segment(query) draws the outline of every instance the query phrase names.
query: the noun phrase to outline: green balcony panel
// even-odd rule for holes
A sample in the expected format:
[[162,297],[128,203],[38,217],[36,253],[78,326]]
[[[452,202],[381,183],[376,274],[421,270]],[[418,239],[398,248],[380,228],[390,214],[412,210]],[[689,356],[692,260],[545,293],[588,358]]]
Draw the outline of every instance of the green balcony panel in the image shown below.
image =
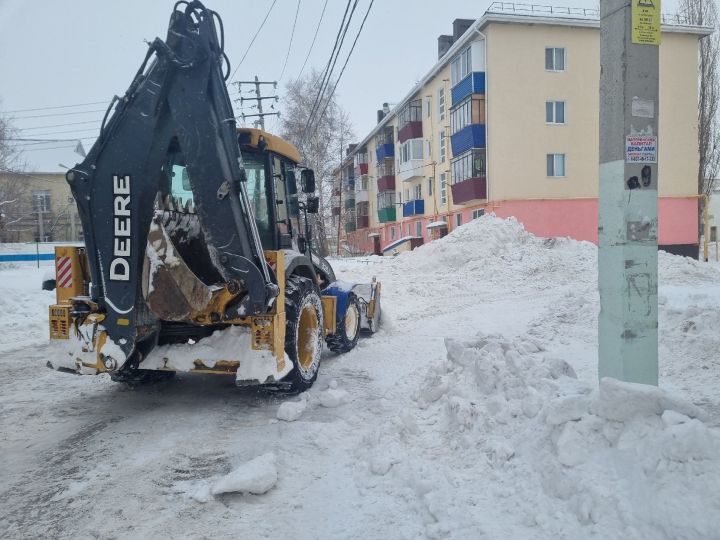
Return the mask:
[[392,207],[393,208],[382,208],[378,210],[378,218],[379,222],[383,223],[392,222],[396,221],[396,208]]

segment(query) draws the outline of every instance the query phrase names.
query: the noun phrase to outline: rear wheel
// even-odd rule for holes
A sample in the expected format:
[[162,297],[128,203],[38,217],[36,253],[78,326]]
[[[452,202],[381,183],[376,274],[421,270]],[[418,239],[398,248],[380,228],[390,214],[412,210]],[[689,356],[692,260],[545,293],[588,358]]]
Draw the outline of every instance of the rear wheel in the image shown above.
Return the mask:
[[286,282],[285,297],[286,327],[285,351],[293,364],[292,370],[285,378],[283,382],[289,383],[291,392],[301,392],[311,387],[317,377],[322,350],[323,334],[323,311],[319,292],[310,279],[298,276],[292,276]]
[[342,320],[338,321],[335,333],[327,337],[326,341],[331,351],[338,353],[344,353],[350,351],[356,346],[360,332],[361,311],[357,297],[352,294],[348,296],[348,303],[345,314]]

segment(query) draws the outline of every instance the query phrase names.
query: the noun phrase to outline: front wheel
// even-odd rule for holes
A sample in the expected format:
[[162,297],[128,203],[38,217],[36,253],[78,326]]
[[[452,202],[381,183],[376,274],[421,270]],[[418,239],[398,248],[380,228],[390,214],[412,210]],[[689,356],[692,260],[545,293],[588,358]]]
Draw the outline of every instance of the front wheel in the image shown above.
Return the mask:
[[357,297],[352,294],[348,296],[348,302],[345,314],[342,320],[338,321],[336,331],[334,334],[328,336],[326,340],[329,348],[336,353],[344,353],[350,351],[356,346],[360,332],[361,312],[359,303]]
[[298,276],[292,276],[286,281],[285,294],[286,328],[285,351],[293,365],[292,371],[285,377],[284,382],[290,383],[290,392],[301,392],[311,387],[317,377],[322,350],[323,334],[323,315],[321,299],[318,290],[310,279]]

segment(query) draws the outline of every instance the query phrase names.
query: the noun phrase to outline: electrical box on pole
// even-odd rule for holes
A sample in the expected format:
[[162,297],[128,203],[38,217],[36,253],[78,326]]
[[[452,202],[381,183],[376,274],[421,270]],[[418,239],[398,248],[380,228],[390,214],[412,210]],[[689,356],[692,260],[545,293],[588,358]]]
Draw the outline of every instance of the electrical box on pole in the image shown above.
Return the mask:
[[600,98],[599,232],[598,277],[600,298],[599,335],[599,376],[646,384],[658,385],[658,312],[657,305],[658,185],[658,115],[659,111],[658,90],[660,27],[660,0],[601,0],[600,42],[601,53]]

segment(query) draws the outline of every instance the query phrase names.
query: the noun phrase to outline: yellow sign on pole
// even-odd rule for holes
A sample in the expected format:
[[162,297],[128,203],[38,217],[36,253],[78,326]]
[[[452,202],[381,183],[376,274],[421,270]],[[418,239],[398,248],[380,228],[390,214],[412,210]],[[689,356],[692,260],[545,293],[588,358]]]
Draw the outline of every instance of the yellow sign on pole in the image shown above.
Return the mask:
[[637,44],[660,45],[661,37],[661,0],[631,0],[632,12],[632,43]]

